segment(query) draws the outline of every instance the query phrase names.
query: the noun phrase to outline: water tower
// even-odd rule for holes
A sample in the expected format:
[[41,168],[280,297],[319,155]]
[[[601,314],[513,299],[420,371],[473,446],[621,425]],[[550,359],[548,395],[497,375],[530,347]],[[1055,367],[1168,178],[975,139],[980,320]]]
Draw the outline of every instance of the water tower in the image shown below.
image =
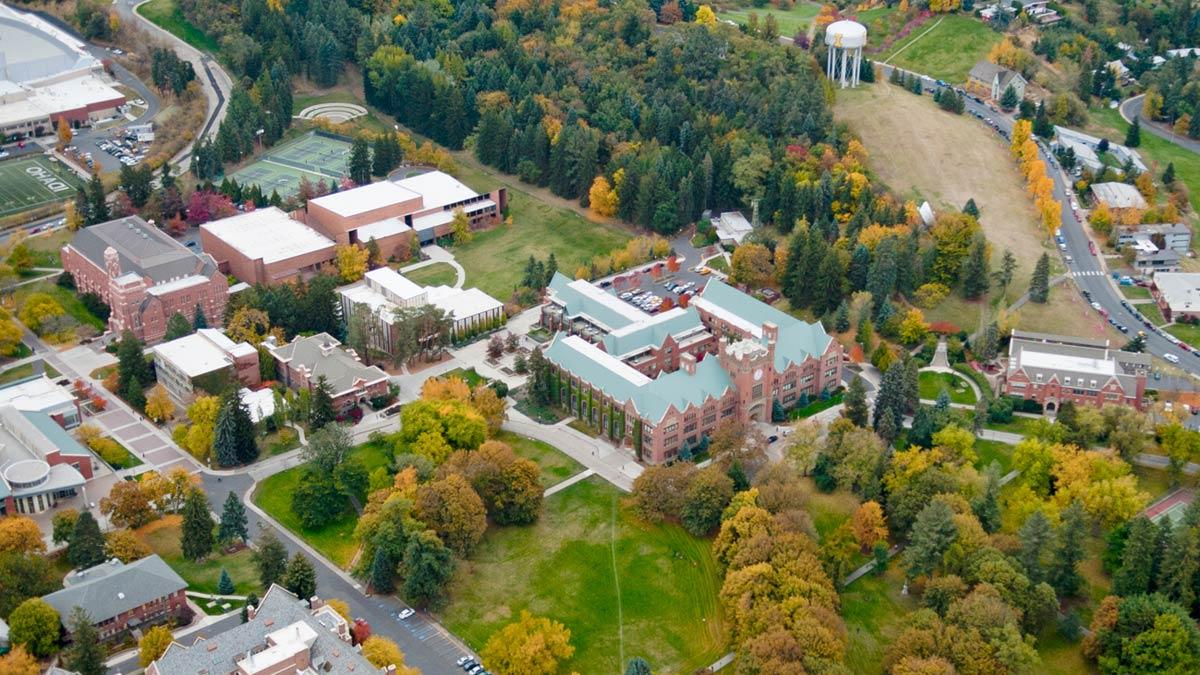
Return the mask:
[[867,40],[867,29],[862,24],[848,20],[840,20],[829,25],[826,30],[825,41],[827,48],[827,77],[832,81],[839,81],[842,88],[858,86],[859,80],[862,52]]

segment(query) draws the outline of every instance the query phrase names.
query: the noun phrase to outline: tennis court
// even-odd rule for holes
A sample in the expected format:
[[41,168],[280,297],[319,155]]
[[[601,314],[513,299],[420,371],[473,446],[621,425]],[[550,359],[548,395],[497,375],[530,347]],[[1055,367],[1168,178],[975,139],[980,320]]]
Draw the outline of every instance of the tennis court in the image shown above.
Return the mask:
[[284,198],[297,192],[301,179],[307,177],[310,182],[338,180],[346,173],[351,144],[349,140],[341,137],[314,131],[277,146],[261,156],[255,161],[232,174],[232,178],[242,185],[257,184],[266,196],[275,190]]
[[1166,518],[1173,524],[1177,524],[1183,517],[1188,507],[1195,498],[1194,493],[1186,489],[1179,489],[1164,497],[1146,508],[1142,513],[1153,522],[1157,523]]
[[47,157],[39,155],[0,161],[0,217],[11,215],[39,207],[73,198],[77,189],[82,183],[72,171],[58,162],[53,162]]

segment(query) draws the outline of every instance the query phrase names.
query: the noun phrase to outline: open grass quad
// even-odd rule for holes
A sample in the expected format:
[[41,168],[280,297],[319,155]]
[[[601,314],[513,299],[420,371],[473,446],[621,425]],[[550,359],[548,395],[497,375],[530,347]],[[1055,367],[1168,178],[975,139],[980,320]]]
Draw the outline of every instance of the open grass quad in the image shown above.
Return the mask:
[[253,552],[248,547],[231,554],[225,554],[218,550],[201,562],[193,562],[184,558],[181,551],[180,540],[182,518],[177,515],[169,515],[150,523],[135,531],[138,537],[145,543],[187,582],[190,591],[205,593],[217,593],[221,570],[225,569],[233,580],[237,594],[246,594],[261,590],[256,568],[253,561]]
[[443,262],[438,262],[433,264],[422,267],[403,273],[404,276],[415,283],[425,286],[438,286],[442,285],[453,286],[457,278],[457,271],[450,265]]
[[767,15],[775,16],[780,36],[792,37],[797,34],[808,30],[820,10],[820,4],[809,2],[799,2],[789,9],[785,10],[770,6],[758,7],[733,7],[718,10],[717,15],[719,19],[727,19],[739,24],[747,24],[751,13],[758,14],[759,27],[763,25]]
[[[1141,143],[1136,149],[1148,167],[1154,172],[1156,180],[1160,180],[1169,162],[1174,164],[1176,177],[1186,185],[1189,191],[1189,197],[1193,210],[1200,209],[1200,155],[1144,130],[1140,133]],[[1106,108],[1094,108],[1089,112],[1090,122],[1088,131],[1108,137],[1111,141],[1122,142],[1129,126],[1117,110]],[[1193,218],[1193,229],[1195,229],[1195,219]]]
[[592,477],[547,498],[539,522],[529,527],[491,527],[471,559],[460,564],[450,585],[450,602],[438,617],[474,649],[481,649],[491,635],[525,610],[562,622],[570,631],[576,654],[562,665],[561,672],[618,673],[632,656],[644,657],[660,672],[692,673],[711,664],[726,652],[726,631],[718,598],[720,575],[711,554],[711,540],[693,537],[678,526],[648,524],[637,519],[621,502],[621,493],[598,477]]
[[980,60],[986,57],[992,46],[1001,40],[1001,35],[979,20],[967,15],[948,15],[931,20],[891,46],[889,50],[879,56],[878,60],[958,85],[964,84],[971,68]]
[[976,400],[976,395],[966,380],[962,376],[952,373],[928,371],[921,371],[919,375],[919,390],[920,398],[924,400],[935,400],[944,389],[949,395],[952,403],[974,404]]

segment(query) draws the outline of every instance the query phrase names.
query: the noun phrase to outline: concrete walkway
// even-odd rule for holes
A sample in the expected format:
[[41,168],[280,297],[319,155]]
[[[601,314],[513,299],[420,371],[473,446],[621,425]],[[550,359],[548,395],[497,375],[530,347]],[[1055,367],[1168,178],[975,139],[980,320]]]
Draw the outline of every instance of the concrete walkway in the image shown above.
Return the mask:
[[573,417],[553,425],[547,425],[536,422],[517,410],[510,408],[502,429],[545,442],[568,455],[621,490],[627,492],[631,491],[633,481],[643,470],[627,448],[619,448],[567,426]]
[[462,288],[465,282],[466,273],[464,268],[459,264],[451,253],[439,246],[433,245],[421,249],[428,259],[404,267],[399,270],[401,274],[439,263],[446,263],[455,269],[457,276],[453,288]]
[[587,469],[554,485],[544,491],[544,497],[548,497],[588,478],[597,474],[593,469]]

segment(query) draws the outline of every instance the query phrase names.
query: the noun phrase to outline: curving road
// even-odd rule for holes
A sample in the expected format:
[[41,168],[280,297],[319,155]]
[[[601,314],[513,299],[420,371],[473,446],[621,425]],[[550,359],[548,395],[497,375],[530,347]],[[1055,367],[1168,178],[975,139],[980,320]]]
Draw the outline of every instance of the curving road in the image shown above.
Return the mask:
[[[1146,330],[1146,350],[1154,356],[1161,358],[1169,354],[1179,359],[1178,367],[1193,376],[1200,375],[1200,353],[1180,346],[1180,341],[1150,323],[1125,300],[1100,257],[1091,255],[1089,247],[1090,240],[1077,213],[1072,206],[1074,194],[1070,187],[1071,183],[1045,145],[1039,143],[1039,152],[1047,164],[1048,172],[1054,183],[1053,196],[1062,204],[1062,224],[1061,229],[1067,248],[1059,253],[1077,287],[1119,324],[1126,326],[1131,336],[1138,330]],[[969,98],[964,98],[967,114],[977,113],[994,121],[999,132],[1009,139],[1014,121],[1012,117],[998,112]],[[885,80],[890,74],[891,66],[878,64],[881,71],[880,77]],[[934,79],[924,76],[928,90],[934,86]]]
[[1141,113],[1144,94],[1129,98],[1121,102],[1119,108],[1119,113],[1126,122],[1131,124],[1135,116],[1140,122],[1142,131],[1147,131],[1178,146],[1196,153],[1200,154],[1200,141],[1176,134],[1159,124],[1148,119]]

